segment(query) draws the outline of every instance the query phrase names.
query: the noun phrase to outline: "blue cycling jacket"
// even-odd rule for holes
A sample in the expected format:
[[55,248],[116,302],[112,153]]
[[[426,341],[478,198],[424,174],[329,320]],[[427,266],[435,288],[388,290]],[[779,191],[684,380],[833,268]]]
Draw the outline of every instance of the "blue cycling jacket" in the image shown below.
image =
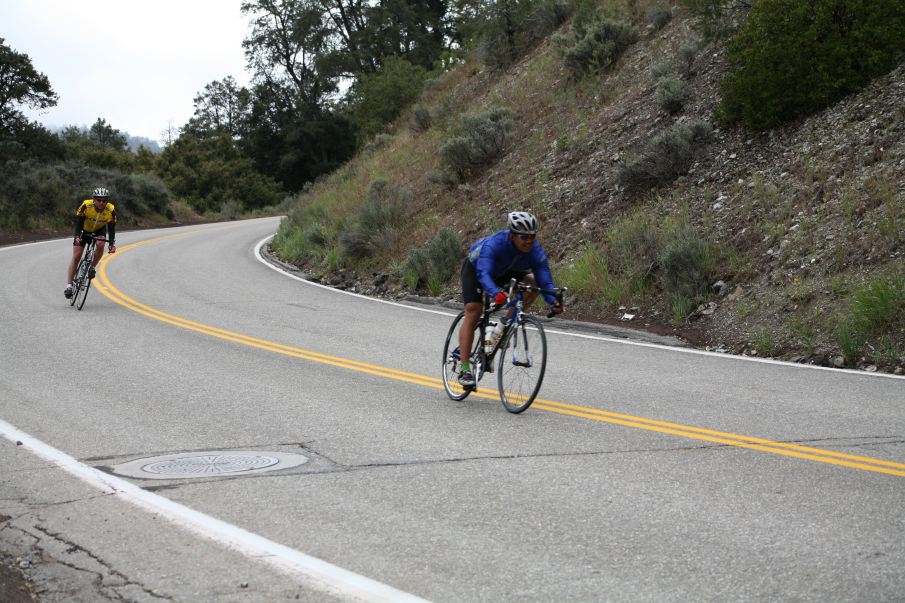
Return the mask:
[[[501,290],[494,280],[510,272],[532,272],[539,286],[545,289],[554,289],[546,253],[536,240],[528,253],[520,253],[509,239],[509,230],[503,230],[481,239],[472,245],[468,254],[468,259],[475,267],[478,279],[485,292],[493,297]],[[541,294],[550,305],[556,303],[556,298],[549,294]]]

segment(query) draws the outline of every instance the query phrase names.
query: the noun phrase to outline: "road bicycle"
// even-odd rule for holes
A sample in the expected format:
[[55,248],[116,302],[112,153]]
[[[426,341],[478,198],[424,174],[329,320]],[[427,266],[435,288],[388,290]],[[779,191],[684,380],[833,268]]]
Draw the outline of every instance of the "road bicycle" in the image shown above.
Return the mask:
[[[537,318],[523,312],[523,294],[528,292],[552,294],[561,304],[566,288],[549,290],[517,282],[513,278],[509,286],[509,301],[501,305],[494,304],[485,293],[484,300],[484,310],[475,330],[473,347],[469,356],[472,371],[477,383],[486,374],[496,371],[498,389],[502,405],[511,413],[521,413],[532,404],[542,384],[547,360],[547,343],[542,324]],[[478,388],[465,389],[457,382],[461,366],[461,352],[458,345],[460,328],[465,315],[464,311],[455,316],[444,343],[442,366],[442,379],[446,393],[452,400],[461,401]],[[494,325],[494,320],[503,321],[503,330],[499,339],[487,346],[485,338]]]
[[106,243],[107,239],[99,237],[92,233],[83,233],[81,241],[85,243],[83,252],[76,271],[73,283],[73,293],[70,299],[70,306],[75,305],[79,311],[84,305],[92,279],[90,275],[96,253],[96,242]]

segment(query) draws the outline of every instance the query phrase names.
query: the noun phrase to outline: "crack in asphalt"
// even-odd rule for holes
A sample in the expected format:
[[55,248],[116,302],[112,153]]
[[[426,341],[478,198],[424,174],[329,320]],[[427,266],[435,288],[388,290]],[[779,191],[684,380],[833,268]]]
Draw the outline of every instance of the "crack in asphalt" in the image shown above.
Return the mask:
[[[290,475],[321,475],[388,467],[398,467],[452,463],[487,460],[512,460],[538,458],[573,457],[621,454],[677,452],[738,448],[734,445],[721,443],[652,448],[633,448],[576,452],[553,452],[530,454],[509,454],[466,456],[436,459],[377,462],[354,464],[341,463],[322,453],[317,452],[314,446],[316,441],[276,443],[269,447],[298,447],[315,462],[283,471],[279,470],[260,474],[250,473],[198,478],[178,478],[169,483],[143,486],[144,490],[152,492],[174,490],[194,484],[224,482],[236,479],[254,479],[281,478]],[[867,448],[872,446],[905,444],[905,438],[898,435],[878,435],[873,436],[809,438],[774,440],[776,444],[806,445],[819,443],[826,448]],[[201,449],[197,451],[214,450],[266,449],[269,445],[253,445]],[[134,453],[120,457],[95,457],[95,460],[135,457]],[[330,467],[316,467],[317,461],[327,463]],[[172,454],[171,451],[158,454]],[[143,453],[147,455],[158,453]]]
[[[35,525],[34,529],[57,542],[67,546],[66,554],[82,553],[102,567],[108,574],[120,579],[123,584],[116,586],[103,584],[105,576],[103,572],[94,571],[64,560],[54,558],[55,562],[71,569],[91,575],[97,576],[97,583],[100,594],[111,600],[123,601],[128,600],[117,589],[131,586],[138,588],[147,595],[157,600],[172,601],[172,597],[159,595],[139,582],[132,580],[121,572],[115,569],[107,562],[99,556],[80,545],[64,537],[60,534],[52,532],[41,525]],[[116,596],[113,598],[103,591],[108,589]],[[37,548],[42,551],[42,547],[38,543]]]

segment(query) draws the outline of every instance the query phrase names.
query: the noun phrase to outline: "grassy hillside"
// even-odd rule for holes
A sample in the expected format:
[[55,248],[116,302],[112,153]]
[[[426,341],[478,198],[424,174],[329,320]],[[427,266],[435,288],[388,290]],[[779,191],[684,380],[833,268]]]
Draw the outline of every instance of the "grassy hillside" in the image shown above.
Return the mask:
[[536,213],[543,226],[539,237],[553,262],[555,280],[574,289],[567,317],[614,323],[628,313],[636,318],[621,325],[677,334],[704,348],[842,366],[903,372],[905,351],[905,69],[902,65],[827,109],[786,126],[759,133],[736,127],[721,129],[714,116],[719,104],[719,83],[728,70],[722,45],[703,43],[688,14],[677,8],[666,14],[653,2],[630,2],[609,12],[632,26],[638,35],[613,62],[579,78],[568,62],[569,23],[505,71],[492,70],[471,59],[431,84],[416,105],[360,155],[300,197],[272,245],[280,256],[326,282],[375,294],[397,296],[412,292],[452,298],[458,294],[458,270],[464,249],[475,239],[504,227],[506,212],[522,208]]

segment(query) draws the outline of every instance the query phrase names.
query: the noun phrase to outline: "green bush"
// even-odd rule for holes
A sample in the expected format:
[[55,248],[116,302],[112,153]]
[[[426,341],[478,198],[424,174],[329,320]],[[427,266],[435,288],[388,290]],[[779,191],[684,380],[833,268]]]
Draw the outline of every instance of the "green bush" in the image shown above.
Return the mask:
[[402,266],[403,281],[410,290],[417,290],[423,286],[427,286],[432,295],[438,295],[443,286],[456,272],[460,267],[462,260],[462,245],[461,240],[457,233],[450,229],[441,229],[433,240],[428,242],[424,248],[413,248],[409,250]]
[[514,112],[507,108],[495,108],[475,114],[467,114],[462,116],[460,125],[455,135],[448,139],[440,148],[441,164],[443,170],[453,183],[465,181],[476,169],[490,163],[503,154],[510,139],[514,124]]
[[706,290],[715,264],[710,244],[700,237],[685,217],[664,227],[658,260],[660,285],[664,290],[683,297],[694,299]]
[[276,233],[271,243],[271,247],[278,257],[285,261],[295,264],[301,264],[309,255],[309,248],[300,229],[293,224],[291,217],[281,220]]
[[658,82],[656,89],[655,96],[657,104],[663,110],[672,115],[681,111],[689,95],[689,90],[685,82],[676,77],[665,77]]
[[[79,203],[90,196],[94,187],[103,186],[110,189],[120,223],[125,225],[136,224],[141,218],[150,214],[171,215],[169,191],[161,180],[155,176],[144,174],[129,174],[88,165],[80,162],[67,162],[49,163],[8,161],[0,164],[0,179],[4,184],[0,189],[0,226],[12,230],[46,227],[57,228],[69,226]],[[25,215],[18,209],[24,202],[32,209]]]
[[721,84],[722,92],[721,117],[729,123],[739,122],[755,130],[768,129],[823,109],[848,94],[860,90],[873,78],[890,70],[900,61],[905,44],[905,0],[812,0],[808,2],[789,2],[785,0],[760,0],[755,3],[747,20],[728,44],[727,57],[731,70]]
[[430,111],[428,108],[421,106],[416,106],[412,112],[411,125],[412,129],[417,132],[423,132],[431,128],[432,122],[432,116]]
[[555,41],[560,47],[560,53],[563,64],[577,78],[606,71],[628,47],[639,39],[639,33],[628,24],[621,21],[600,18],[592,21],[584,26],[574,27],[570,34],[556,37]]
[[715,248],[698,234],[684,213],[657,223],[650,216],[648,211],[639,209],[611,224],[606,233],[606,244],[603,250],[589,244],[564,268],[562,279],[577,294],[605,304],[630,302],[634,296],[659,289],[666,297],[673,320],[683,322],[699,300],[703,298],[715,266]]
[[574,2],[570,0],[526,0],[517,2],[498,2],[476,3],[478,7],[474,19],[460,28],[463,35],[477,40],[476,55],[483,64],[495,68],[504,68],[521,57],[536,44],[570,17],[574,8]]
[[676,177],[686,173],[693,161],[695,154],[699,147],[708,142],[712,136],[712,128],[706,122],[694,121],[687,123],[679,123],[667,131],[657,136],[638,151],[628,156],[619,167],[616,180],[629,191],[634,192],[671,181]]
[[339,240],[341,252],[345,256],[356,260],[360,260],[390,249],[398,242],[412,196],[411,191],[395,186],[384,180],[375,180],[370,183],[366,201],[352,218],[347,228],[340,232]]
[[613,222],[608,229],[606,236],[609,264],[615,271],[624,275],[632,275],[633,280],[642,283],[650,279],[656,268],[660,245],[660,234],[658,225],[653,221],[649,213],[642,210],[638,210]]
[[382,130],[386,124],[392,121],[421,94],[427,74],[426,70],[401,58],[391,56],[386,58],[377,73],[359,76],[351,91],[350,111],[362,140],[367,140]]
[[426,279],[430,272],[430,262],[424,249],[415,247],[409,250],[403,263],[402,268],[403,281],[408,289],[412,291],[416,291]]
[[645,22],[655,30],[659,30],[671,21],[673,15],[670,8],[662,5],[659,5],[648,8],[645,14]]
[[725,38],[735,32],[739,25],[749,11],[754,0],[745,0],[734,2],[728,2],[724,0],[680,0],[680,3],[688,9],[694,19],[696,28],[702,35],[705,41],[716,41]]
[[867,342],[872,339],[890,339],[890,335],[895,333],[905,321],[905,277],[897,276],[888,278],[875,277],[852,293],[847,310],[837,321],[835,333],[837,342],[847,362],[854,363],[864,353]]

